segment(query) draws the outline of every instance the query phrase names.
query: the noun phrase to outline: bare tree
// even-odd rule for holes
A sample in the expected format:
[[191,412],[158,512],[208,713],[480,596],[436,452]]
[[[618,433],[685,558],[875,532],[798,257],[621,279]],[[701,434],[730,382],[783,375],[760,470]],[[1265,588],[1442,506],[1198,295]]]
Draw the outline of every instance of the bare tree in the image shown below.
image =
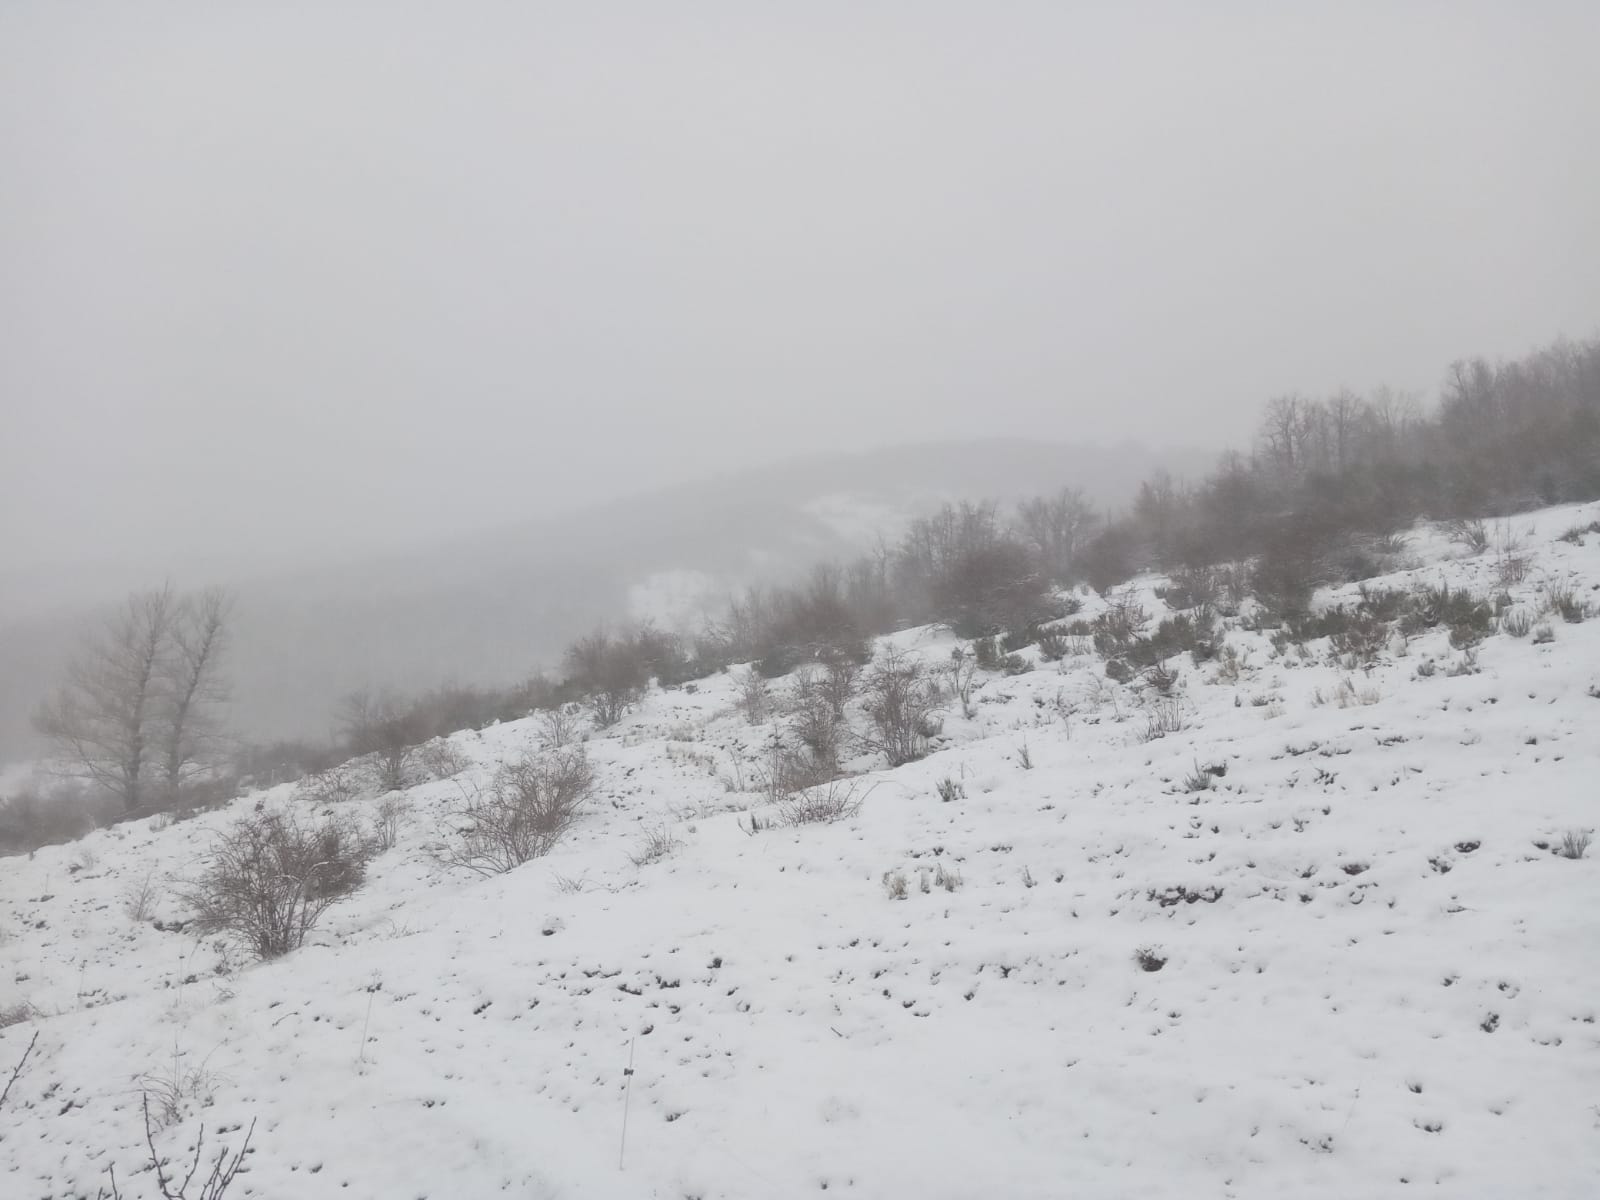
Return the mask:
[[1261,429],[1261,440],[1269,458],[1284,476],[1293,476],[1303,468],[1312,421],[1310,404],[1301,397],[1290,395],[1273,398],[1268,404]]
[[1052,496],[1034,498],[1023,503],[1018,510],[1017,523],[1021,533],[1036,553],[1050,578],[1059,581],[1069,578],[1074,560],[1087,539],[1094,523],[1094,510],[1079,488],[1065,488]]
[[387,691],[375,694],[364,688],[345,696],[339,705],[338,724],[352,755],[373,755],[378,786],[384,792],[404,789],[409,782],[410,768],[420,739],[414,716],[397,695]]
[[619,722],[649,680],[648,654],[650,649],[647,639],[622,637],[614,638],[603,629],[580,639],[569,647],[566,656],[570,680],[585,691],[588,704],[598,727],[607,728]]
[[170,628],[171,652],[165,656],[162,672],[162,734],[165,745],[162,773],[167,803],[176,804],[186,783],[206,767],[207,751],[215,747],[222,734],[218,713],[229,697],[229,684],[222,672],[233,598],[221,588],[209,588],[178,603]]
[[1346,388],[1325,403],[1323,410],[1333,468],[1341,477],[1352,467],[1357,440],[1370,421],[1366,403]]
[[126,814],[138,813],[147,802],[154,755],[159,754],[163,712],[162,692],[177,602],[170,586],[130,595],[121,609],[69,664],[66,682],[57,695],[34,714],[35,728],[47,739],[58,758],[120,800]]

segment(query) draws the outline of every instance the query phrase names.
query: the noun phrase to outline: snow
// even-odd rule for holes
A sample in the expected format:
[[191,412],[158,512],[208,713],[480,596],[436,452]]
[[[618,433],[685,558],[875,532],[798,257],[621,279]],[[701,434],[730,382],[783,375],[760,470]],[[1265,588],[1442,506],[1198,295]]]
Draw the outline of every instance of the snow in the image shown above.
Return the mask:
[[[165,829],[134,822],[0,864],[0,1008],[26,1001],[41,1015],[0,1032],[2,1079],[36,1030],[39,1048],[0,1116],[0,1195],[93,1196],[114,1162],[126,1196],[154,1194],[145,1160],[141,1091],[179,1082],[181,1119],[156,1134],[162,1153],[183,1158],[203,1121],[209,1148],[256,1134],[232,1197],[898,1197],[1590,1197],[1600,1192],[1600,854],[1570,861],[1538,846],[1596,825],[1600,754],[1600,621],[1551,622],[1554,642],[1492,634],[1478,649],[1478,673],[1450,675],[1461,656],[1436,629],[1352,679],[1359,701],[1341,709],[1325,643],[1274,655],[1268,636],[1233,626],[1227,639],[1245,661],[1237,682],[1178,658],[1183,729],[1146,743],[1150,688],[1108,682],[1093,655],[983,680],[973,720],[949,711],[935,754],[892,772],[865,756],[852,764],[873,787],[859,814],[840,823],[747,832],[753,777],[772,727],[746,724],[729,675],[649,696],[618,726],[589,738],[601,793],[575,832],[551,856],[489,881],[445,869],[430,852],[459,781],[417,786],[402,838],[296,954],[252,965],[238,948],[131,919],[125,898],[148,877],[158,883],[155,921],[184,915],[163,881],[189,873],[215,831],[255,805],[307,805],[285,786]],[[1600,514],[1591,504],[1517,518],[1532,566],[1511,594],[1530,611],[1559,582],[1600,601],[1600,535],[1557,540]],[[1468,556],[1437,530],[1415,530],[1416,567],[1377,584],[1438,583],[1496,592],[1494,553]],[[539,744],[537,721],[454,735],[477,775]],[[893,638],[906,652],[944,661],[954,640],[927,628]],[[641,868],[631,860],[655,828],[680,841],[674,854]],[[1148,577],[1126,588],[1156,617],[1164,611]],[[1225,764],[1210,790],[1187,792],[1186,777]],[[910,882],[905,899],[891,899],[882,880],[896,870]],[[945,804],[935,789],[952,777],[966,796]],[[960,875],[953,892],[930,882],[939,866]]]

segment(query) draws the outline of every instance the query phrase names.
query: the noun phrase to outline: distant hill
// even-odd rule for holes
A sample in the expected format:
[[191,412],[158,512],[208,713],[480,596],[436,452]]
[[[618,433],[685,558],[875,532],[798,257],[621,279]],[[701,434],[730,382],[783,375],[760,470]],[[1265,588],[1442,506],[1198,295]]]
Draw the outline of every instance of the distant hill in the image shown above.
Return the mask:
[[[415,689],[446,681],[492,683],[518,678],[540,663],[553,664],[571,637],[600,623],[646,614],[668,622],[746,582],[781,578],[828,557],[852,554],[944,500],[986,497],[1010,500],[1071,485],[1112,508],[1128,502],[1141,480],[1160,467],[1194,477],[1210,466],[1210,455],[1160,453],[1132,444],[1104,447],[992,440],[972,443],[940,443],[807,457],[615,500],[555,517],[525,520],[404,551],[220,580],[237,589],[234,718],[251,739],[323,733],[335,698],[367,682]],[[83,621],[127,588],[157,581],[86,570],[77,579],[7,577],[0,622],[0,762],[28,756],[35,750],[26,715],[53,682]]]

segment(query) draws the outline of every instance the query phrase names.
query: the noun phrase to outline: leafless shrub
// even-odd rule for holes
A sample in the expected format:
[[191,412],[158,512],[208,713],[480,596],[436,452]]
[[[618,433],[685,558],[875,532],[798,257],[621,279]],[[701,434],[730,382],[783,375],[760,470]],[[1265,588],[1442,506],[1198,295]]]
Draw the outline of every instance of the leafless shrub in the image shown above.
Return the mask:
[[1167,586],[1156,588],[1156,594],[1174,610],[1183,610],[1214,603],[1217,597],[1219,586],[1216,569],[1208,566],[1181,567],[1171,572]]
[[299,947],[329,906],[361,884],[370,847],[349,821],[333,817],[314,824],[303,824],[290,812],[263,811],[240,820],[220,836],[206,856],[201,875],[180,893],[195,915],[193,927],[198,933],[228,933],[243,939],[261,959],[273,959]]
[[1381,698],[1381,694],[1374,688],[1359,689],[1351,678],[1347,676],[1340,679],[1336,695],[1337,706],[1342,709],[1358,706],[1365,706],[1377,703]]
[[934,884],[948,892],[953,892],[959,888],[963,881],[959,872],[953,867],[948,867],[942,862],[936,866],[934,876]]
[[210,1106],[218,1082],[204,1062],[193,1068],[184,1066],[178,1042],[175,1037],[171,1062],[162,1071],[148,1073],[140,1077],[139,1082],[147,1108],[154,1101],[160,1129],[183,1120],[185,1105],[191,1101],[204,1108]]
[[1450,541],[1467,549],[1473,554],[1481,553],[1488,549],[1490,542],[1489,530],[1482,520],[1459,519],[1449,523],[1447,531]]
[[[195,1181],[203,1157],[204,1129],[203,1123],[196,1137],[193,1159],[181,1183],[167,1173],[167,1164],[156,1148],[148,1094],[144,1100],[144,1118],[148,1156],[148,1171],[154,1174],[162,1200],[189,1200],[188,1190]],[[230,1153],[225,1145],[215,1159],[208,1174],[202,1179],[195,1200],[222,1200],[242,1168],[246,1155],[252,1152],[250,1146],[255,1125],[253,1120],[238,1149]],[[122,1200],[113,1165],[108,1168],[109,1192],[102,1188],[97,1194],[97,1200]]]
[[966,796],[964,785],[958,781],[954,777],[946,776],[937,783],[936,789],[941,801],[947,803],[962,799]]
[[834,780],[824,784],[793,793],[777,802],[778,820],[786,826],[820,823],[830,823],[850,818],[858,813],[872,788],[862,788],[859,780]]
[[130,883],[124,890],[122,898],[124,911],[131,920],[142,923],[150,918],[157,897],[156,870],[151,868],[138,880]]
[[419,748],[417,752],[418,761],[423,770],[436,781],[453,778],[472,765],[472,760],[448,739],[442,737],[433,739]]
[[816,685],[831,707],[836,717],[842,718],[847,704],[854,694],[859,676],[859,665],[844,654],[832,653],[827,657]]
[[1500,623],[1501,632],[1513,638],[1522,638],[1529,634],[1533,625],[1532,617],[1525,609],[1515,608],[1506,612],[1502,617]]
[[771,709],[771,694],[767,679],[752,668],[747,668],[738,678],[738,703],[747,723],[751,725],[759,725],[767,720]]
[[809,753],[818,770],[827,774],[836,773],[845,730],[841,709],[836,707],[830,689],[828,676],[812,669],[799,674],[793,709],[790,715],[789,728]]
[[411,805],[402,793],[390,793],[379,802],[374,818],[371,835],[372,847],[375,853],[386,853],[398,843],[400,833],[410,815]]
[[1186,724],[1181,708],[1177,702],[1164,701],[1157,704],[1147,716],[1146,724],[1141,735],[1141,741],[1148,742],[1157,740],[1169,734],[1179,732],[1184,729]]
[[1178,683],[1180,676],[1176,669],[1167,668],[1164,664],[1158,663],[1146,671],[1145,676],[1147,682],[1162,696],[1170,696]]
[[1590,614],[1588,606],[1576,593],[1570,582],[1563,581],[1551,585],[1546,592],[1545,601],[1545,611],[1552,611],[1560,615],[1564,621],[1575,624],[1583,622]]
[[884,873],[883,882],[887,893],[890,899],[897,900],[903,900],[907,898],[909,893],[907,876],[901,871],[896,870]]
[[1399,532],[1389,532],[1376,535],[1371,542],[1371,547],[1374,553],[1385,558],[1395,558],[1406,554],[1410,548],[1410,538],[1407,534]]
[[1530,556],[1524,553],[1500,552],[1496,559],[1496,578],[1501,585],[1508,585],[1521,582],[1526,578],[1531,562]]
[[1047,630],[1040,633],[1037,644],[1042,658],[1048,662],[1058,662],[1065,658],[1071,646],[1071,639],[1063,633],[1053,630]]
[[1024,737],[1019,748],[1018,755],[1018,763],[1021,769],[1025,770],[1029,770],[1033,769],[1034,764],[1031,756],[1031,752],[1025,737]]
[[764,795],[768,803],[777,804],[792,793],[828,782],[837,774],[837,766],[820,760],[808,752],[796,750],[784,743],[781,737],[775,736],[769,743],[764,761],[752,772],[752,781],[756,790]]
[[98,856],[90,847],[84,846],[77,850],[70,861],[68,868],[69,874],[76,874],[86,871],[92,871],[98,864]]
[[572,712],[564,705],[540,713],[539,720],[541,740],[547,750],[556,750],[564,748],[576,739],[578,728],[578,722]]
[[415,781],[411,769],[416,749],[408,746],[396,746],[387,748],[375,754],[370,761],[377,789],[381,793],[403,790]]
[[[959,646],[953,649],[947,670],[950,680],[951,691],[959,701],[963,717],[970,720],[974,717],[976,711],[973,696],[979,676],[980,664],[976,653]],[[993,643],[991,638],[988,643],[992,647]]]
[[580,639],[568,648],[566,656],[570,683],[586,692],[586,702],[598,727],[608,728],[618,722],[650,681],[652,674],[671,673],[666,660],[680,652],[673,639],[646,626],[614,637],[603,629]]
[[361,799],[366,793],[366,785],[361,771],[348,763],[306,776],[297,784],[295,793],[298,798],[314,805],[323,806]]
[[380,792],[402,790],[409,785],[420,727],[416,714],[407,708],[401,698],[393,692],[373,693],[366,690],[359,690],[343,698],[339,707],[338,720],[348,748],[353,755],[367,756]]
[[1251,564],[1247,561],[1236,561],[1216,568],[1216,578],[1219,611],[1226,611],[1236,614],[1243,601],[1250,595],[1253,584]]
[[1239,681],[1247,664],[1246,660],[1233,645],[1224,645],[1219,655],[1218,662],[1217,680],[1224,683],[1235,684]]
[[1555,640],[1553,628],[1547,623],[1541,623],[1534,627],[1532,639],[1533,644],[1537,645],[1548,644]]
[[939,697],[937,684],[928,677],[921,663],[892,650],[869,671],[865,684],[865,707],[876,734],[864,739],[869,748],[883,753],[891,768],[922,758],[927,752],[928,739],[940,730],[935,710]]
[[472,789],[461,808],[452,814],[450,836],[442,857],[446,863],[486,875],[503,874],[534,858],[546,854],[575,823],[595,784],[592,769],[581,746],[505,764],[497,771],[486,789]]
[[1592,837],[1592,831],[1574,828],[1565,832],[1557,848],[1557,853],[1566,859],[1576,860],[1584,857],[1591,843]]
[[679,848],[681,844],[666,827],[660,827],[647,832],[645,839],[639,850],[629,856],[634,867],[643,867],[661,861],[669,856]]

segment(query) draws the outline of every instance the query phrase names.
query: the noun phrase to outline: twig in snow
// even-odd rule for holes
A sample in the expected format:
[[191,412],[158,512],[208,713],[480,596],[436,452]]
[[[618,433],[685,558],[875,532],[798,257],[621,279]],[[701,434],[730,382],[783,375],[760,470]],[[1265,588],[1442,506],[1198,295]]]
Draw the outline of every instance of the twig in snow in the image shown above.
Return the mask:
[[21,1058],[12,1073],[3,1091],[0,1091],[0,1107],[3,1107],[12,1087],[22,1072],[35,1047],[39,1034],[36,1029]]

